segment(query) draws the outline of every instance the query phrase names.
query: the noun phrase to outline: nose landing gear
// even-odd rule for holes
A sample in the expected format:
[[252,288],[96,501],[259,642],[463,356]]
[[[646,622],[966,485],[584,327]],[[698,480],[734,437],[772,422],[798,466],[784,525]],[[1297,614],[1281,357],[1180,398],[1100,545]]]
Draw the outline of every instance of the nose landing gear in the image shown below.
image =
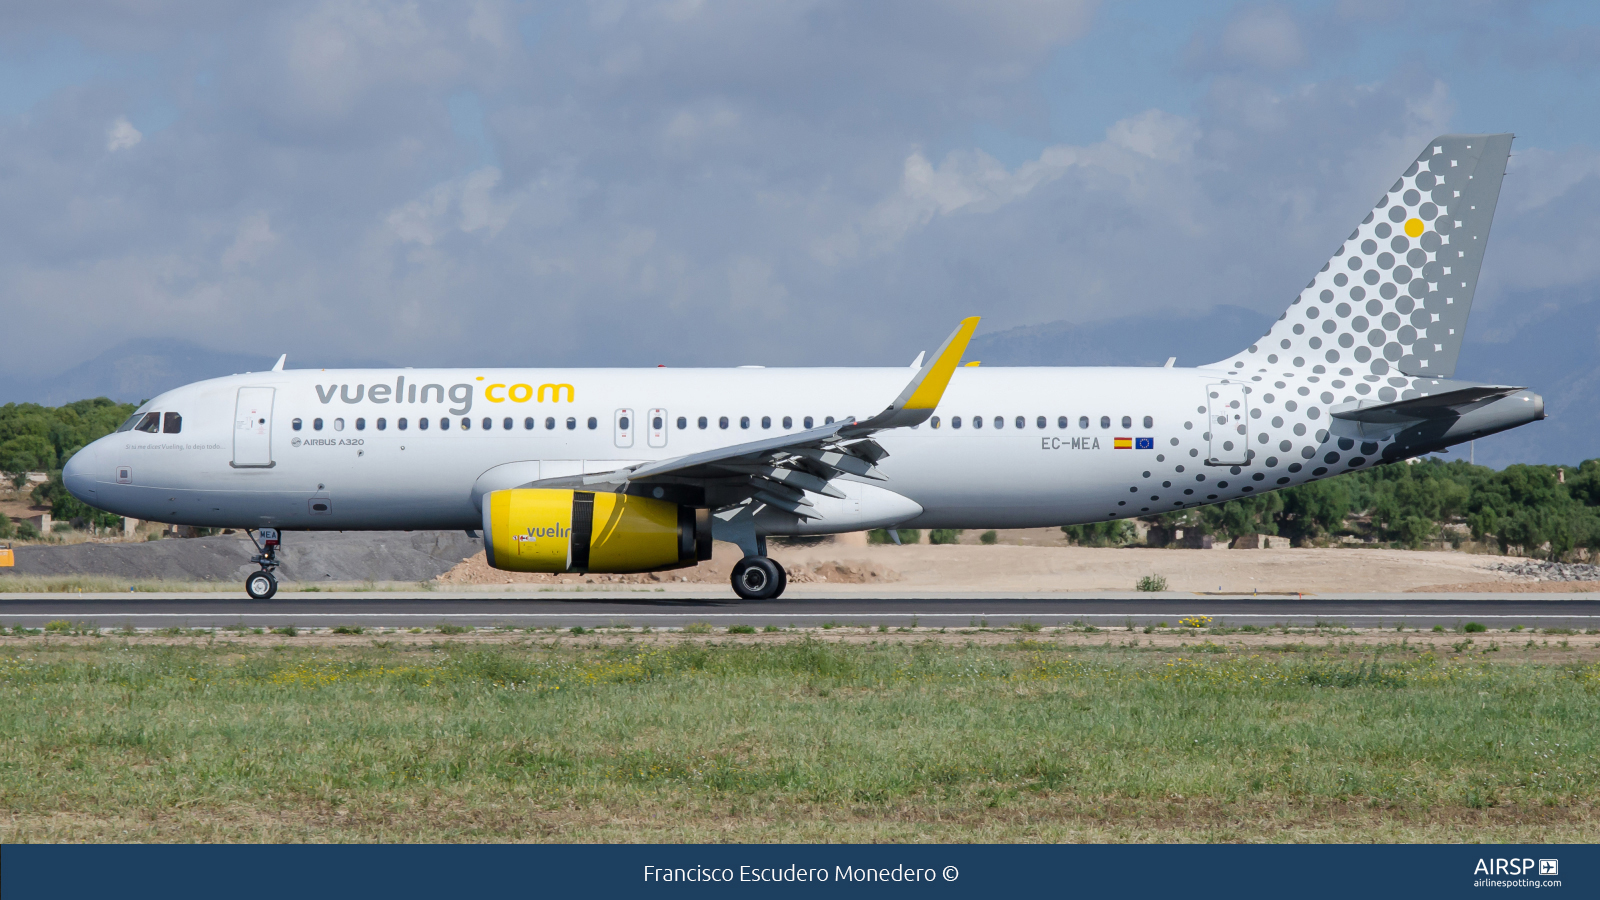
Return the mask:
[[261,566],[261,570],[250,575],[245,582],[245,588],[248,595],[254,600],[266,600],[274,596],[279,585],[272,571],[281,563],[276,558],[276,553],[280,545],[280,534],[276,528],[261,528],[258,542],[254,530],[246,529],[246,533],[256,545],[258,553],[250,559]]
[[786,588],[787,576],[783,567],[767,556],[746,556],[734,566],[732,574],[732,586],[738,596],[745,600],[761,600],[776,599]]

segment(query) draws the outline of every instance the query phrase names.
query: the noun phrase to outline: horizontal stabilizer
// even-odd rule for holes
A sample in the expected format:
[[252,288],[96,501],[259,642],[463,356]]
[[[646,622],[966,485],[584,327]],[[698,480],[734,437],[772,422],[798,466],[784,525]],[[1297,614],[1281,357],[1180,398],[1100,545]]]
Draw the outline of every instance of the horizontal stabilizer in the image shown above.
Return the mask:
[[1456,417],[1525,389],[1521,387],[1486,385],[1470,385],[1442,392],[1389,402],[1364,400],[1331,409],[1330,414],[1337,419],[1376,425],[1402,425],[1428,419]]

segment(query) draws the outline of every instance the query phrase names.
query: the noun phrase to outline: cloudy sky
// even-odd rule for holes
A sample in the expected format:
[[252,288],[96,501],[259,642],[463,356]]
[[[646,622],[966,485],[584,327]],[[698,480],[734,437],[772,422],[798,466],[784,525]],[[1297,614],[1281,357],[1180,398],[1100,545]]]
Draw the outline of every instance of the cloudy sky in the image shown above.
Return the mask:
[[61,371],[130,338],[181,338],[218,350],[289,353],[291,366],[376,358],[398,364],[900,364],[939,341],[962,315],[983,314],[986,331],[1051,321],[1199,313],[1223,303],[1277,314],[1431,136],[1449,131],[1518,133],[1473,321],[1514,321],[1517,306],[1600,297],[1600,3],[1344,0],[1290,4],[961,0],[682,0],[573,3],[229,2],[214,0],[121,0],[6,6],[0,17],[0,296],[7,317],[0,371]]

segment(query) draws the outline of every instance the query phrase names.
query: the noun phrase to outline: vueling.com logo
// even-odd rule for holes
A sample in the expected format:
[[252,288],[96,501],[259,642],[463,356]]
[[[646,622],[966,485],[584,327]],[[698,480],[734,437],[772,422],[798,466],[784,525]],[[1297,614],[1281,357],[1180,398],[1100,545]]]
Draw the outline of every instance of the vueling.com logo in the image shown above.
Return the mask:
[[[447,399],[455,405],[448,411],[453,415],[464,415],[472,410],[475,386],[467,383],[454,384],[447,388],[441,384],[408,384],[405,376],[399,376],[394,384],[346,384],[314,385],[319,401],[325,405],[337,399],[346,404],[370,403],[375,404],[394,403],[398,405],[444,403]],[[538,385],[493,383],[486,386],[484,393],[486,399],[494,403],[512,402],[516,403],[537,402],[575,402],[575,387],[567,383],[547,383]],[[485,381],[484,376],[477,376],[476,381]]]
[[569,537],[570,529],[561,527],[557,522],[553,527],[544,528],[528,527],[525,534],[513,535],[513,540],[519,542],[529,542],[548,537]]

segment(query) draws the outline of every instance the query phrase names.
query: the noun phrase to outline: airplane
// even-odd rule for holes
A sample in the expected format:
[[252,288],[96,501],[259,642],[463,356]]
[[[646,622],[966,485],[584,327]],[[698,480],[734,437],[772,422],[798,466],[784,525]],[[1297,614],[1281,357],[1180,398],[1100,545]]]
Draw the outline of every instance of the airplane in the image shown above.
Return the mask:
[[766,553],[768,536],[823,535],[877,528],[1013,528],[1085,523],[1157,514],[1235,499],[1422,455],[1544,418],[1543,399],[1520,387],[1454,381],[1454,373],[1511,144],[1511,134],[1442,135],[1428,143],[1262,338],[1220,361],[1196,367],[985,367],[962,358],[979,318],[966,318],[932,356],[901,368],[531,369],[526,368],[287,370],[282,356],[270,371],[210,379],[169,391],[142,405],[119,429],[71,456],[62,474],[68,491],[91,506],[125,516],[176,524],[242,529],[259,548],[245,590],[254,599],[272,597],[283,531],[481,529],[490,566],[512,572],[622,573],[668,570],[710,558],[712,541],[732,542],[744,553],[732,574],[733,590],[746,601],[781,595],[788,576]]

